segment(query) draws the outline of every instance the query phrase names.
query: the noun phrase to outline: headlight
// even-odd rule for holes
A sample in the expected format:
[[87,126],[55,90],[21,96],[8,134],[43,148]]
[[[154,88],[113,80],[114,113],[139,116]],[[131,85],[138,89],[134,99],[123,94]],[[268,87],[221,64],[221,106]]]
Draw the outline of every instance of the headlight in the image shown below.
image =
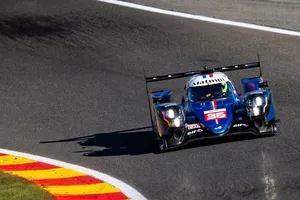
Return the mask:
[[252,110],[252,112],[254,116],[258,116],[260,113],[260,109],[256,107],[255,106]]
[[185,119],[183,109],[180,105],[174,104],[176,105],[171,104],[173,105],[163,105],[159,108],[162,110],[162,117],[161,117],[167,124],[167,126],[172,127],[180,127],[184,126]]
[[168,111],[167,109],[166,115],[167,117],[173,119],[175,117],[175,113],[173,109],[169,109]]
[[261,115],[265,113],[268,102],[267,101],[267,96],[263,95],[253,95],[248,97],[245,102],[246,103],[246,107],[249,112],[249,114],[253,116],[257,116]]
[[173,121],[175,127],[180,127],[181,123],[181,120],[179,118],[175,118]]
[[258,96],[257,96],[254,101],[255,101],[256,105],[258,106],[262,106],[263,102],[263,101],[262,97]]

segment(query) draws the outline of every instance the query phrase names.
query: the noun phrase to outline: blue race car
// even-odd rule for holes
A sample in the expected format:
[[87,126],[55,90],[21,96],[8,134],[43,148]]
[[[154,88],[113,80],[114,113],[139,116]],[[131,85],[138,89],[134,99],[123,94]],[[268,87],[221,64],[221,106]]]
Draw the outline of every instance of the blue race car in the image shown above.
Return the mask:
[[[152,123],[152,127],[158,141],[160,150],[165,150],[187,144],[189,141],[202,138],[203,139],[210,137],[218,137],[230,134],[245,133],[249,132],[256,135],[274,135],[277,131],[276,123],[280,121],[275,118],[275,112],[274,103],[270,89],[267,89],[268,83],[263,81],[261,72],[260,61],[256,62],[231,66],[209,69],[205,66],[204,70],[199,70],[173,74],[149,77],[145,77]],[[171,90],[165,89],[165,90],[149,92],[147,83],[152,82],[188,77],[189,78],[185,85],[181,104],[171,102]],[[241,79],[244,91],[243,95],[239,94],[231,81],[223,72],[250,68],[260,68],[260,76],[251,78],[245,78]]]

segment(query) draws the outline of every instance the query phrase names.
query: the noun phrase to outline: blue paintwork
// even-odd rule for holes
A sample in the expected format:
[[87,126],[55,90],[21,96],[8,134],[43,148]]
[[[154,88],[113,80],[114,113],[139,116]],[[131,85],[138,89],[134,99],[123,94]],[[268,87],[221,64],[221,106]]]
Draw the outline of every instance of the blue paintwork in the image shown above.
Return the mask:
[[[199,102],[194,102],[188,101],[186,91],[184,95],[181,102],[186,118],[186,122],[193,121],[199,122],[211,131],[212,134],[217,135],[223,134],[227,132],[231,127],[234,122],[238,121],[242,121],[248,115],[244,103],[244,97],[237,93],[235,88],[229,81],[227,86],[231,87],[234,94],[232,97],[228,98],[219,99],[215,99],[216,105],[216,109],[226,108],[227,118],[223,119],[205,121],[204,111],[208,111],[213,110],[213,101]],[[275,119],[275,110],[273,101],[270,90],[268,90],[259,87],[259,83],[263,82],[261,77],[257,78],[245,78],[241,80],[241,82],[244,88],[244,92],[249,94],[245,95],[251,95],[251,91],[257,90],[261,92],[269,98],[270,107],[269,112],[266,117],[265,123]],[[152,93],[153,99],[161,99],[155,103],[157,107],[161,103],[167,103],[171,101],[171,90],[164,90]],[[184,88],[186,90],[189,88]]]
[[[267,114],[266,122],[271,120],[275,119],[275,108],[272,96],[270,97],[271,99],[270,110],[268,116]],[[268,95],[271,95],[269,91],[266,91],[270,94]]]
[[159,100],[158,101],[158,103],[169,103],[171,100],[171,94],[172,94],[171,90],[163,90],[161,91],[153,92],[152,94],[152,98],[155,99]]
[[261,90],[263,89],[259,87],[259,83],[263,82],[262,78],[260,77],[256,77],[258,78],[245,78],[241,79],[241,83],[242,83],[244,89],[244,93],[245,93],[255,90]]
[[195,114],[201,123],[202,122],[212,133],[217,134],[221,134],[227,131],[229,127],[230,127],[233,120],[233,117],[235,109],[235,102],[234,98],[232,98],[228,99],[216,100],[216,109],[219,109],[226,108],[227,118],[223,119],[205,121],[204,111],[208,111],[213,110],[213,101],[210,101],[202,103],[191,103],[189,104],[190,108]]

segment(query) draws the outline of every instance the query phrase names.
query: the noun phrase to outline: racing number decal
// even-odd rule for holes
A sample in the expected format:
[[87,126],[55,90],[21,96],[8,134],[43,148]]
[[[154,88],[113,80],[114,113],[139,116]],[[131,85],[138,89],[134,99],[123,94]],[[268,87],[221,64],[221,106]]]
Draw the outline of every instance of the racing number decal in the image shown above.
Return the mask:
[[206,121],[214,120],[223,119],[227,118],[227,113],[225,108],[221,109],[218,109],[214,110],[204,111],[204,116]]

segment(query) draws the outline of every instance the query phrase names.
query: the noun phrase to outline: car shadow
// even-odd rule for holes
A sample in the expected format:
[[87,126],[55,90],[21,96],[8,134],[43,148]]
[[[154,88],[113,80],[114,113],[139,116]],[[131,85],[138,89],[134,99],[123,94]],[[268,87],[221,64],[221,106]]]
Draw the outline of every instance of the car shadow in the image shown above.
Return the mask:
[[[50,143],[54,143],[77,142],[81,146],[83,150],[77,151],[73,153],[83,153],[84,156],[107,156],[130,155],[137,155],[150,153],[154,152],[155,143],[154,134],[152,131],[151,127],[141,127],[143,128],[138,128],[119,131],[102,133],[99,133],[88,136],[52,141],[46,141],[40,142],[41,144]],[[99,147],[99,150],[85,150],[88,147]]]
[[250,140],[254,140],[262,138],[271,137],[274,135],[256,135],[249,133],[241,133],[239,134],[227,135],[219,137],[220,138],[204,138],[197,140],[189,142],[186,146],[183,146],[174,150],[176,151],[182,149],[202,148],[208,146],[218,145],[223,144],[236,142]]
[[[44,141],[40,142],[41,144],[52,143],[57,143],[76,142],[80,146],[82,150],[75,151],[74,153],[81,153],[85,156],[90,157],[98,156],[99,157],[108,156],[131,155],[139,155],[153,153],[159,153],[157,142],[154,137],[155,135],[151,128],[152,127],[141,127],[143,128],[138,128],[119,131],[93,134],[89,136],[78,137],[60,140],[50,141]],[[218,138],[200,140],[192,142],[184,146],[166,151],[164,153],[176,151],[184,149],[199,148],[207,146],[216,145],[220,144],[246,140],[251,140],[256,139],[262,137],[255,136],[251,134],[241,134],[243,135],[226,136]],[[87,147],[96,147],[98,150],[88,150]]]

